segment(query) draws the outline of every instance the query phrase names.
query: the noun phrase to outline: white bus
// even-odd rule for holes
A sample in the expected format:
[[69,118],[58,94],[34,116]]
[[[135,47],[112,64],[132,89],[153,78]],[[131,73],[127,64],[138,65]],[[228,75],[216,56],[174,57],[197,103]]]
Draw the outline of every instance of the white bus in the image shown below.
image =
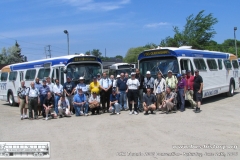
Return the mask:
[[138,61],[139,67],[142,74],[146,73],[146,71],[151,71],[152,76],[156,77],[156,73],[160,70],[166,78],[168,70],[172,70],[174,74],[181,73],[182,70],[190,70],[193,76],[195,68],[199,70],[199,74],[203,77],[203,98],[212,96],[223,93],[227,93],[228,96],[233,96],[235,90],[239,88],[239,67],[238,60],[236,56],[232,54],[213,51],[208,51],[191,49],[188,45],[184,47],[175,48],[173,47],[160,47],[156,49],[151,50],[147,50],[139,54]]
[[136,68],[136,64],[122,63],[115,63],[117,64],[112,64],[114,65],[109,66],[109,75],[114,75],[115,78],[116,76],[122,74],[120,73],[125,73],[123,74],[128,73],[130,76],[131,72],[134,72]]
[[53,58],[46,59],[27,62],[14,64],[3,67],[1,71],[0,78],[0,100],[8,101],[10,105],[15,105],[17,101],[17,91],[21,84],[20,82],[24,79],[26,87],[29,87],[31,82],[35,80],[38,77],[41,81],[47,77],[51,78],[53,83],[55,79],[59,79],[60,84],[64,84],[66,81],[66,77],[69,76],[76,84],[80,76],[85,78],[85,83],[88,87],[94,76],[95,76],[99,73],[102,73],[103,68],[101,59],[94,56],[89,56],[81,54],[79,55],[71,55]]

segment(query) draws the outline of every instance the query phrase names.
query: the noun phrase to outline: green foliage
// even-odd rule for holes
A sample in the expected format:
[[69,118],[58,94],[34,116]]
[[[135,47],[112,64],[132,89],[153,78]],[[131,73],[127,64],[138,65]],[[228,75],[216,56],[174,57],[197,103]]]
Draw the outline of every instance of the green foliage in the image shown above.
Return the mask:
[[136,63],[138,58],[138,55],[145,50],[151,49],[149,48],[148,48],[144,46],[145,47],[130,48],[127,53],[124,59],[124,62],[129,63]]
[[201,10],[194,18],[193,14],[187,17],[186,20],[186,25],[185,25],[183,30],[181,32],[177,26],[174,26],[173,29],[174,33],[175,33],[173,38],[169,37],[167,37],[163,40],[160,42],[160,46],[177,47],[186,45],[188,46],[192,46],[192,48],[197,49],[204,49],[204,46],[209,45],[210,40],[213,38],[216,33],[213,27],[218,21],[211,13],[205,16],[204,14],[204,10]]
[[15,45],[11,47],[10,46],[7,50],[5,47],[3,48],[1,53],[0,56],[0,60],[1,64],[9,64],[20,63],[25,61],[25,55],[24,57],[21,53],[21,49],[20,46],[17,42],[17,40],[15,44]]
[[87,55],[91,55],[91,52],[90,51],[86,51],[85,54]]
[[123,60],[123,56],[119,55],[118,55],[114,57],[122,60]]
[[100,49],[93,49],[91,52],[91,54],[97,57],[101,57],[102,53],[98,50]]

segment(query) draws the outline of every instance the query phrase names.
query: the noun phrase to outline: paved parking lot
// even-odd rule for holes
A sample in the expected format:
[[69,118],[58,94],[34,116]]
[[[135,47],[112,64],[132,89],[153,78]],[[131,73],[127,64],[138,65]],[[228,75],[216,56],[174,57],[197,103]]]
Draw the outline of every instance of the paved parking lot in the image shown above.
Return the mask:
[[[51,145],[51,159],[85,159],[96,160],[117,159],[121,160],[148,159],[218,159],[240,159],[240,100],[240,94],[238,90],[233,97],[228,98],[223,95],[212,97],[204,100],[202,107],[202,112],[198,114],[189,109],[182,113],[178,112],[173,114],[158,114],[145,116],[142,112],[138,115],[128,115],[128,112],[124,111],[119,115],[110,116],[109,114],[105,114],[85,117],[77,117],[73,116],[69,118],[65,118],[46,121],[44,120],[20,120],[19,107],[11,107],[5,104],[5,102],[0,102],[0,141],[50,141]],[[176,145],[188,145],[186,146],[174,146]],[[186,149],[178,149],[183,147]]]

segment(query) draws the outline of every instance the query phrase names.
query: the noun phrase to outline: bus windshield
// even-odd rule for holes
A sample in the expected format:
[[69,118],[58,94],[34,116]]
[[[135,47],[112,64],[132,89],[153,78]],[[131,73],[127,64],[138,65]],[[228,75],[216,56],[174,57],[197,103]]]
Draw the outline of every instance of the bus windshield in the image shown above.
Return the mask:
[[148,70],[149,71],[150,71],[152,76],[155,78],[156,78],[156,75],[159,70],[160,70],[166,78],[168,70],[172,70],[173,74],[175,74],[179,73],[179,69],[177,59],[175,58],[162,58],[160,59],[156,58],[154,59],[148,59],[140,61],[139,65],[140,65],[141,72],[144,76]]
[[96,77],[98,73],[102,73],[101,66],[100,64],[96,63],[82,63],[80,64],[71,64],[67,66],[67,71],[66,76],[71,78],[74,81],[78,80],[80,77],[84,77],[85,79],[85,84],[89,84],[92,80],[95,75]]

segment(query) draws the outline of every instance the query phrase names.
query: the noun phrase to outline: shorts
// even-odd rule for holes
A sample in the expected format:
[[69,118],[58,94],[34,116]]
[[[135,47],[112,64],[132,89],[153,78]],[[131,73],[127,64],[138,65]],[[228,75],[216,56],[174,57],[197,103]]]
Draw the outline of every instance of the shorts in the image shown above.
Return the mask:
[[128,101],[131,101],[138,102],[138,90],[128,90]]
[[198,93],[198,91],[194,91],[193,97],[194,101],[199,102],[203,101],[202,100],[202,93]]
[[27,103],[26,105],[26,100],[24,99],[20,99],[20,101],[19,106],[21,110],[23,108],[27,109],[28,107]]
[[51,113],[49,114],[56,114],[55,110],[53,109],[55,108],[51,108],[49,112]]

